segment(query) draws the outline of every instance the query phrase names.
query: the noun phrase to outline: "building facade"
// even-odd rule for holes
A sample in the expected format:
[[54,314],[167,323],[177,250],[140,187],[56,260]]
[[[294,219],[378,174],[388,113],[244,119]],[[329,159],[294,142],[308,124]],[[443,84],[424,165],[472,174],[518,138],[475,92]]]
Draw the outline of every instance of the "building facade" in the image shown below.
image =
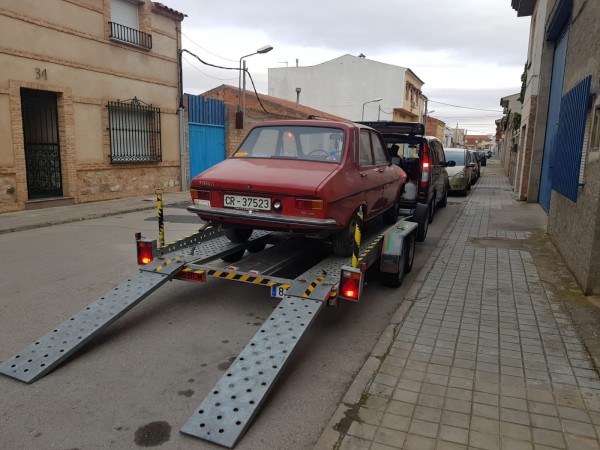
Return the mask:
[[585,294],[600,294],[600,98],[596,95],[600,90],[600,2],[581,0],[510,0],[518,16],[532,16],[532,22],[527,65],[539,62],[539,83],[525,92],[524,105],[528,102],[538,104],[528,113],[535,118],[526,121],[534,127],[532,141],[529,176],[527,189],[530,194],[537,189],[537,197],[528,194],[528,201],[537,201],[548,213],[548,232]]
[[184,15],[159,3],[147,0],[131,2],[127,0],[47,0],[35,3],[0,0],[0,41],[4,43],[0,50],[0,115],[3,119],[0,128],[0,212],[101,200],[152,193],[158,188],[169,190],[181,189],[180,125],[178,116],[180,28]]
[[519,98],[521,94],[517,93],[508,96],[502,97],[499,105],[503,107],[504,115],[500,123],[500,138],[498,144],[498,150],[499,158],[505,170],[509,177],[509,181],[514,189],[514,185],[520,128],[521,112],[521,103]]
[[268,93],[272,96],[292,101],[354,121],[364,121],[386,120],[422,122],[425,105],[422,89],[424,82],[408,68],[383,63],[347,54],[337,58],[314,66],[269,68],[268,73]]
[[430,136],[434,136],[438,139],[443,143],[445,139],[445,134],[446,126],[445,122],[438,119],[430,116],[426,116],[425,123],[426,121],[426,127],[425,131],[426,135]]

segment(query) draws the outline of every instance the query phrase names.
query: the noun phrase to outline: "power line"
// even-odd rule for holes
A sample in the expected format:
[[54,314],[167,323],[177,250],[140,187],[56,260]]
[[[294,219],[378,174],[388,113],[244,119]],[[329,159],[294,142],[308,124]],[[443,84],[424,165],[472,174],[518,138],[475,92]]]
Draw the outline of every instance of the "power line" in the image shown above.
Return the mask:
[[428,102],[433,103],[449,106],[459,108],[466,109],[483,111],[496,112],[503,113],[503,111],[497,110],[486,109],[476,108],[464,106],[455,105],[441,102],[435,101],[428,99]]
[[208,77],[216,80],[225,81],[235,80],[239,78],[238,77],[230,78],[220,78],[212,76],[202,71],[184,56],[182,56],[183,60],[184,60],[191,66],[199,72],[204,75]]
[[221,59],[232,62],[239,62],[236,60],[234,60],[223,57],[216,54],[204,48],[192,40],[191,38],[181,31],[181,34],[192,43],[201,49],[214,56]]

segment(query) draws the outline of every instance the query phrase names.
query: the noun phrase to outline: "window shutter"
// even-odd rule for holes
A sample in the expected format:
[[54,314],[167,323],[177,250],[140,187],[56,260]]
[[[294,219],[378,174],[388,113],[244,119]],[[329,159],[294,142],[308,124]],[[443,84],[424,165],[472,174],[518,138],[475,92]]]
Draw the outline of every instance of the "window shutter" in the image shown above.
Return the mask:
[[138,4],[125,0],[112,0],[111,7],[111,18],[112,22],[137,30],[139,29],[138,12]]
[[587,158],[587,153],[589,145],[591,130],[592,119],[593,113],[593,109],[591,106],[588,110],[585,127],[584,138],[580,166],[579,181],[579,185],[583,185],[584,181],[584,175],[585,165]]

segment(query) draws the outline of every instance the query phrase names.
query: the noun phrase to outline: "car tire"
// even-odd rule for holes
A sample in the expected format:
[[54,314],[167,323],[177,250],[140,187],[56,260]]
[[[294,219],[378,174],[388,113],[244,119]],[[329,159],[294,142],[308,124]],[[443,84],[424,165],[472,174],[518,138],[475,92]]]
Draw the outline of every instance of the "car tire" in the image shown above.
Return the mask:
[[425,239],[427,234],[429,223],[428,219],[429,215],[429,209],[428,205],[418,203],[415,208],[413,216],[414,222],[418,224],[416,235],[416,242],[423,242]]
[[396,223],[398,219],[399,215],[400,207],[399,203],[396,201],[393,206],[384,212],[382,216],[384,223],[392,225]]
[[394,273],[384,272],[381,273],[382,277],[382,284],[385,286],[395,288],[399,287],[402,283],[404,276],[406,272],[406,267],[408,256],[408,252],[403,248],[402,254],[398,263],[398,272]]
[[433,222],[434,214],[435,216],[436,200],[436,195],[434,192],[434,196],[430,204],[429,209],[429,215],[428,220],[430,224]]
[[468,192],[468,189],[466,188],[460,191],[459,192],[459,193],[461,196],[466,197]]
[[447,206],[447,202],[448,192],[449,189],[447,185],[446,187],[445,185],[444,194],[438,205],[443,208]]
[[332,249],[335,256],[347,257],[352,256],[354,241],[354,237],[357,220],[357,211],[355,211],[344,229],[332,235]]
[[249,239],[252,234],[253,230],[249,228],[225,228],[224,231],[225,236],[232,242],[237,243],[241,243],[245,242]]

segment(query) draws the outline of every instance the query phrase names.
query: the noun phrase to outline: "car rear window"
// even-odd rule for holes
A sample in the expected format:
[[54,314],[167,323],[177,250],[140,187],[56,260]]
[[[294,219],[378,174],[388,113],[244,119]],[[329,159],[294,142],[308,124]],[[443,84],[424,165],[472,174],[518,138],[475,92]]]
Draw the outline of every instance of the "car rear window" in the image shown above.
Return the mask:
[[400,159],[416,159],[421,157],[422,153],[422,143],[421,139],[417,139],[406,136],[395,137],[384,136],[384,140],[386,144],[387,151],[393,163],[398,164]]
[[238,150],[234,153],[233,157],[240,158],[268,158],[291,159],[339,163],[343,155],[345,141],[344,130],[328,127],[304,126],[265,126],[253,128]]
[[446,149],[445,152],[446,160],[449,161],[455,161],[456,165],[465,165],[465,151],[463,150],[450,150]]

